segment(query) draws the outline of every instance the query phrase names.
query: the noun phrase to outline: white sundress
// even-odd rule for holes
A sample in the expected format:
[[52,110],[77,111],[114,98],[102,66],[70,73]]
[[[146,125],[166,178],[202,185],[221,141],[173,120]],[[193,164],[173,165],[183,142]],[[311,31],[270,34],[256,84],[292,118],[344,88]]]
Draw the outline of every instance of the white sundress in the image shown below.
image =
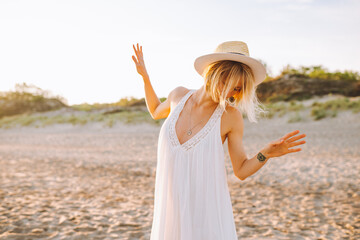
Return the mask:
[[204,127],[191,138],[180,145],[175,129],[176,122],[187,100],[195,90],[191,89],[182,99],[164,122],[160,130],[158,141],[157,158],[154,198],[154,209],[150,240],[237,240],[237,236],[229,190],[228,189],[224,155],[220,129],[221,117],[223,112],[219,104]]

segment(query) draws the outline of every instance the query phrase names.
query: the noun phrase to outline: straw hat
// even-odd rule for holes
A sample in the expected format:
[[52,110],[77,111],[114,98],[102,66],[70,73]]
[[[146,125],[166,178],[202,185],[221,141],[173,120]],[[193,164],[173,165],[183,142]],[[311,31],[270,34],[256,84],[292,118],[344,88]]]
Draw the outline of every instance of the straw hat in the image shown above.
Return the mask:
[[213,53],[201,56],[197,58],[194,63],[194,66],[196,70],[201,76],[205,68],[210,64],[217,61],[222,60],[230,60],[234,61],[241,62],[249,66],[252,70],[254,74],[255,80],[255,85],[257,85],[264,81],[266,76],[266,69],[262,63],[255,59],[250,57],[248,47],[246,43],[241,41],[229,41],[219,44]]

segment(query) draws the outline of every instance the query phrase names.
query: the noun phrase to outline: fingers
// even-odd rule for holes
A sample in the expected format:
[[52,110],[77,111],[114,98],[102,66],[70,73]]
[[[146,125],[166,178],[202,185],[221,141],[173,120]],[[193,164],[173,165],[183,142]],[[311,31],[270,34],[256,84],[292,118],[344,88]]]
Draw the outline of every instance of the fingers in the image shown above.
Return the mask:
[[143,57],[142,46],[140,46],[140,49],[139,54],[142,59]]
[[299,133],[300,131],[299,130],[295,130],[295,131],[289,133],[283,136],[281,139],[287,140],[289,138]]
[[137,43],[137,47],[136,49],[133,43],[133,48],[137,57],[139,57],[139,49],[137,48],[139,48]]
[[138,63],[143,61],[143,59],[142,46],[139,47],[139,45],[137,42],[137,46],[136,49],[133,43],[133,48],[135,52],[138,62]]
[[137,48],[136,50],[134,45],[133,43],[133,48],[135,52],[136,54],[137,52]]
[[297,136],[287,140],[288,143],[290,143],[305,137],[306,135],[307,134],[304,134]]
[[139,64],[139,63],[135,57],[135,56],[132,55],[132,59],[134,60],[135,64]]
[[295,149],[290,149],[289,148],[288,153],[297,152],[301,151],[301,148],[297,148]]
[[138,60],[139,58],[135,48],[133,44],[133,47],[135,51],[136,57],[137,57],[136,59],[134,55],[132,55],[133,60],[137,63],[138,63]]
[[135,52],[135,53],[140,54],[142,54],[142,46],[139,47],[139,45],[137,42],[137,47],[136,49],[133,43],[133,48]]
[[304,144],[307,142],[305,141],[300,141],[302,142],[298,142],[290,143],[289,142],[288,147],[292,147]]

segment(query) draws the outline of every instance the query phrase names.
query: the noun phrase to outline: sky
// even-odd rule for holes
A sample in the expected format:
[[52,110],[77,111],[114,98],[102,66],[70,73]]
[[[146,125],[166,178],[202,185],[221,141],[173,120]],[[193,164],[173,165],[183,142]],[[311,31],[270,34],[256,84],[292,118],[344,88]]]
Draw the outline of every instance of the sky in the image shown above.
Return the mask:
[[170,91],[178,86],[197,89],[203,85],[203,78],[194,70],[194,60],[201,55],[212,53],[219,44],[226,41],[243,41],[248,45],[250,56],[267,64],[269,76],[277,76],[288,63],[293,67],[321,65],[331,71],[341,71],[348,70],[360,72],[360,1],[356,0],[186,0],[179,1],[171,0],[112,0],[69,0],[56,1],[52,0],[39,1],[35,0],[0,0],[0,91],[10,91],[15,89],[15,84],[22,83],[39,87],[54,95],[63,97],[69,105],[85,103],[107,103],[116,102],[125,97],[145,98],[143,79],[137,72],[132,57],[135,53],[132,45],[138,43],[142,46],[145,64],[152,85],[158,97],[167,97]]

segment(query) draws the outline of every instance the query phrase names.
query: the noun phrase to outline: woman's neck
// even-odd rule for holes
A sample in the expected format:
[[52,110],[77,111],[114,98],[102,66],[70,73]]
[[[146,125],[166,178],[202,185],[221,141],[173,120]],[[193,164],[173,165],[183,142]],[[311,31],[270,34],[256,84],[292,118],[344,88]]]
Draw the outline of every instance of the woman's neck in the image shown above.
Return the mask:
[[218,104],[218,103],[213,101],[213,100],[207,92],[206,92],[204,84],[202,87],[197,90],[192,94],[191,99],[193,102],[193,106],[196,108],[211,108]]

